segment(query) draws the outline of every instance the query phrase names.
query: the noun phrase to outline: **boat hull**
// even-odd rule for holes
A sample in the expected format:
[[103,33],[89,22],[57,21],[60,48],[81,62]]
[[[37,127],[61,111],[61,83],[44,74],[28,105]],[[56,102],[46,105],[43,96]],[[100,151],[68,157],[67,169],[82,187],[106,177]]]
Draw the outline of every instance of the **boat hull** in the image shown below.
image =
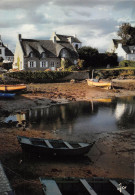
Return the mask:
[[13,93],[0,93],[0,98],[14,98],[15,94]]
[[[30,138],[32,141],[31,140],[30,142],[28,137],[26,137],[18,136],[18,140],[23,152],[36,155],[41,156],[43,157],[47,155],[50,156],[80,156],[85,154],[89,152],[89,151],[92,147],[94,143],[90,144],[87,144],[81,143],[79,144],[84,144],[84,146],[80,146],[73,148],[74,147],[70,148],[66,146],[62,140],[49,140],[37,138]],[[78,143],[70,142],[67,143],[71,146],[76,145],[76,147]],[[49,141],[53,147],[49,147],[45,144],[44,143]],[[43,140],[38,145],[34,143],[38,141],[39,143],[39,140]],[[23,140],[23,139],[27,139],[28,140]]]
[[110,89],[111,87],[111,82],[106,82],[100,81],[96,82],[92,79],[87,79],[87,82],[89,86],[102,87],[103,88]]
[[12,92],[21,91],[26,89],[26,85],[0,85],[0,91],[5,92]]
[[[101,195],[119,195],[123,194],[128,195],[133,195],[134,193],[134,183],[132,179],[123,179],[115,178],[117,179],[104,178],[100,178],[96,177],[92,178],[52,178],[54,179],[42,178],[41,177],[39,178],[42,185],[42,188],[45,195],[55,194],[55,195],[74,194],[79,194],[84,195],[82,194]],[[125,186],[126,188],[126,189],[124,188]]]

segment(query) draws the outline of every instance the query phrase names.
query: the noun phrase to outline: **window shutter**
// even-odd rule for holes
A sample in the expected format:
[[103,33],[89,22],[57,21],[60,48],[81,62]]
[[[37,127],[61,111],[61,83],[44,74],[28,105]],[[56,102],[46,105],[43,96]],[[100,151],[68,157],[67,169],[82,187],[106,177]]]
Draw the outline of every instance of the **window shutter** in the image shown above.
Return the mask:
[[42,61],[40,61],[40,67],[42,67]]
[[34,66],[36,69],[36,61],[34,61]]
[[28,60],[28,68],[30,68],[30,62]]
[[48,61],[46,61],[46,67],[48,67]]

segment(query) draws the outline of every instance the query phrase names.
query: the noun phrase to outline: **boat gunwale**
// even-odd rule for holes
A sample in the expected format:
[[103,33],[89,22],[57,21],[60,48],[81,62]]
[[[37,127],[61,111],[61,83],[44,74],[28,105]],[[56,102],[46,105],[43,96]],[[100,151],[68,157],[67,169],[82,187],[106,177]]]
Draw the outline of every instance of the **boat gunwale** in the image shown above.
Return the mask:
[[[66,149],[71,150],[78,150],[91,147],[92,144],[93,146],[95,142],[93,142],[89,144],[90,143],[84,143],[88,145],[84,146],[80,146],[76,148],[70,148],[66,147],[62,148],[61,146],[61,148],[57,148],[53,147],[53,148],[45,146],[46,145],[35,145],[31,143],[27,143],[23,142],[20,140],[18,139],[20,138],[24,138],[25,140],[25,138],[31,141],[31,139],[38,139],[42,141],[46,140],[51,141],[57,141],[55,142],[60,141],[61,143],[65,143],[64,142],[63,140],[54,140],[50,139],[38,138],[31,138],[23,136],[17,136],[18,142],[19,140],[20,145],[27,145],[35,147],[46,148],[48,148],[54,150],[68,150]],[[81,143],[79,142],[69,142],[71,141],[67,142],[71,144],[74,143],[72,144],[77,144],[80,145],[77,143]]]

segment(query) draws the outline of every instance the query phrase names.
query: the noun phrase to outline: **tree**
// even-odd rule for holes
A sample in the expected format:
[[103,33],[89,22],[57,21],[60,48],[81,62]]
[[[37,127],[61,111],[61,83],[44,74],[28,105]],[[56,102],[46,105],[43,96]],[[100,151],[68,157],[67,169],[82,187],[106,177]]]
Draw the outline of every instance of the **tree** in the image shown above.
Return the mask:
[[78,51],[79,57],[80,59],[85,61],[84,63],[84,67],[86,67],[93,66],[97,64],[97,57],[99,54],[98,50],[95,48],[93,48],[89,46],[85,46],[80,48],[76,51]]
[[93,56],[98,55],[98,50],[95,48],[93,48],[89,46],[83,46],[85,47],[80,47],[82,48],[78,49],[78,52],[80,59],[85,60],[89,59],[92,55]]
[[121,39],[123,45],[131,45],[135,44],[135,27],[132,27],[130,23],[123,23],[123,24],[119,26],[119,31],[118,29],[117,35],[121,37],[122,41]]

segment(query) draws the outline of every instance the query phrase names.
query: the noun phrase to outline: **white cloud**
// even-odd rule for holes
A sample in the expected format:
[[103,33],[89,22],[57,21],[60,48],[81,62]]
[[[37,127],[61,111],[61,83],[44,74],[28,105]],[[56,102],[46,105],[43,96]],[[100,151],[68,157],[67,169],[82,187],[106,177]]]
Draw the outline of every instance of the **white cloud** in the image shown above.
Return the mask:
[[67,34],[72,35],[76,34],[83,43],[83,45],[89,45],[97,48],[100,50],[106,50],[109,44],[116,34],[118,29],[119,25],[124,22],[128,22],[135,25],[135,10],[134,1],[121,1],[117,0],[113,1],[97,0],[84,0],[86,1],[78,0],[37,0],[0,0],[0,24],[1,28],[0,33],[4,41],[9,43],[14,49],[16,44],[17,34],[21,33],[23,38],[29,38],[48,39],[51,35],[53,31],[55,31],[60,34]]

